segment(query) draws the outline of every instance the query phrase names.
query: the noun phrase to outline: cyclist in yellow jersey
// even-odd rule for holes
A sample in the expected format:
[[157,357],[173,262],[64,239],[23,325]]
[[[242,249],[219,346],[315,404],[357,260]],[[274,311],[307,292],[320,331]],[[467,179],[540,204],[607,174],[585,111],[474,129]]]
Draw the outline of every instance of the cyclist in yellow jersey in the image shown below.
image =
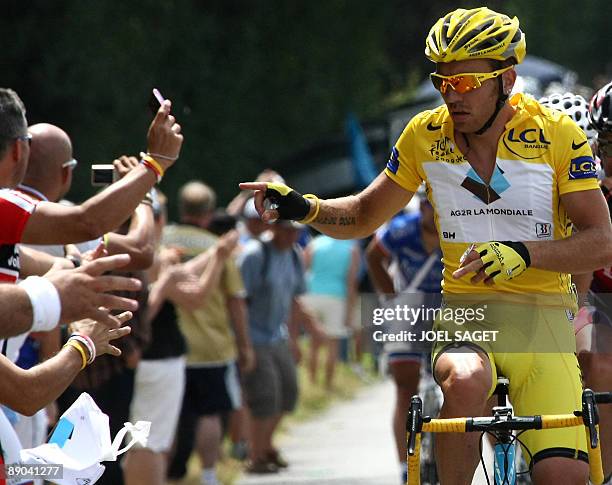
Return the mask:
[[[569,274],[587,272],[612,263],[612,228],[604,199],[598,187],[593,159],[584,133],[567,116],[540,106],[532,97],[519,94],[507,99],[517,76],[513,66],[523,60],[527,46],[518,21],[483,7],[471,10],[457,9],[437,21],[427,36],[425,54],[437,65],[431,79],[446,103],[435,110],[423,112],[412,119],[395,145],[385,171],[357,196],[322,201],[312,194],[302,195],[285,185],[270,183],[241,183],[242,189],[255,190],[256,207],[264,220],[293,219],[312,224],[317,230],[337,238],[357,238],[367,236],[409,202],[420,183],[425,180],[429,200],[434,207],[443,256],[443,291],[447,296],[486,293],[496,298],[509,294],[522,298],[527,294],[569,295],[571,284]],[[485,415],[487,398],[491,395],[497,368],[511,379],[511,399],[518,414],[563,414],[579,407],[581,383],[573,348],[547,353],[506,353],[494,345],[473,345],[458,347],[435,346],[434,374],[445,396],[441,417]],[[584,430],[575,428],[564,431],[553,430],[526,432],[524,441],[534,456],[532,478],[535,484],[586,484],[587,477]],[[447,434],[438,437],[436,453],[441,484],[469,484],[478,460],[477,436]],[[526,315],[548,332],[551,342],[574,341],[570,319],[575,305],[534,307]],[[487,315],[487,326],[520,323],[525,312],[503,305]],[[571,236],[570,221],[580,230]]]

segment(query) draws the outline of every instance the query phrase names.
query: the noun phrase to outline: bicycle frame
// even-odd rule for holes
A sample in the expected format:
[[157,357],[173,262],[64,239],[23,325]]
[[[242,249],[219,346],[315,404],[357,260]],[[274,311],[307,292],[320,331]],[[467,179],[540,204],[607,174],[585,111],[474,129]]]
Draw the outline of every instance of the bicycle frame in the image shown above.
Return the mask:
[[[517,472],[516,469],[516,452],[517,442],[511,431],[501,431],[495,433],[496,441],[494,448],[494,485],[516,485]],[[495,418],[499,419],[512,417],[513,410],[509,405],[508,399],[509,387],[509,380],[503,376],[498,376],[498,380],[494,395],[497,395],[498,401],[497,406],[493,408],[493,413]],[[483,468],[486,467],[483,460]]]
[[457,433],[474,432],[505,432],[509,434],[513,431],[561,428],[579,426],[583,425],[588,431],[589,440],[587,446],[589,458],[590,480],[595,485],[601,485],[604,479],[602,466],[601,451],[599,444],[599,419],[596,403],[612,402],[612,393],[595,393],[587,388],[583,393],[581,411],[576,411],[572,414],[532,416],[512,416],[512,414],[484,417],[437,419],[422,416],[422,402],[418,396],[413,396],[407,424],[408,437],[408,485],[420,485],[420,441],[422,432],[453,432]]

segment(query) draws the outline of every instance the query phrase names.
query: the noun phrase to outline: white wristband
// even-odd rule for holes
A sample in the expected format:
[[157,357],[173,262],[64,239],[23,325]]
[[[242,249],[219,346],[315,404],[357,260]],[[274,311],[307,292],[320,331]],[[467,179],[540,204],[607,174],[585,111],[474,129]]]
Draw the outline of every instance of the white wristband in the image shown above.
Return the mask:
[[30,276],[19,283],[19,286],[25,290],[29,297],[32,306],[33,316],[33,321],[31,331],[48,331],[54,329],[59,323],[61,312],[61,303],[58,291],[50,281],[42,277],[36,276]]

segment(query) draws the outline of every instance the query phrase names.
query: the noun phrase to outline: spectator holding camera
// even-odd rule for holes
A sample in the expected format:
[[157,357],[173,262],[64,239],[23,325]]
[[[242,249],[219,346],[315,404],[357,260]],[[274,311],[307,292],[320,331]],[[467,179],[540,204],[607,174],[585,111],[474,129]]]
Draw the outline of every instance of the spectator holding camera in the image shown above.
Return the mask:
[[[0,226],[0,281],[15,282],[20,272],[19,243],[48,244],[62,244],[94,239],[120,225],[134,210],[159,177],[177,159],[183,140],[181,129],[170,112],[171,103],[166,99],[148,129],[148,152],[140,165],[119,181],[79,206],[69,207],[46,201],[36,201],[27,196],[12,190],[0,190],[0,212],[2,219]],[[8,189],[16,187],[23,180],[27,167],[32,136],[28,133],[24,105],[15,92],[9,89],[0,88],[0,186]],[[69,308],[76,313],[85,309],[89,311],[88,315],[100,321],[113,322],[106,305],[91,306],[91,301],[99,301],[102,296],[96,296],[93,300],[86,302],[76,297]],[[29,330],[31,326],[19,319],[15,319],[6,333],[11,335]],[[56,298],[57,288],[51,290],[47,284],[46,289]],[[87,307],[76,308],[76,302]],[[100,310],[97,306],[106,306],[106,310]],[[45,283],[38,280],[38,288]],[[102,291],[108,291],[109,287],[103,287]],[[153,160],[151,153],[158,157]]]
[[[154,184],[159,181],[167,169],[172,166],[178,157],[183,140],[180,126],[170,112],[171,102],[167,99],[160,107],[148,130],[147,153],[143,155],[141,162],[124,177],[80,205],[66,206],[45,201],[35,202],[26,197],[12,197],[13,191],[3,191],[0,198],[6,215],[12,218],[19,240],[12,243],[22,242],[36,244],[64,244],[92,240],[120,226],[134,211]],[[9,89],[0,89],[0,134],[3,142],[0,146],[0,187],[13,188],[22,182],[27,166],[33,136],[28,133],[24,106],[15,92]]]

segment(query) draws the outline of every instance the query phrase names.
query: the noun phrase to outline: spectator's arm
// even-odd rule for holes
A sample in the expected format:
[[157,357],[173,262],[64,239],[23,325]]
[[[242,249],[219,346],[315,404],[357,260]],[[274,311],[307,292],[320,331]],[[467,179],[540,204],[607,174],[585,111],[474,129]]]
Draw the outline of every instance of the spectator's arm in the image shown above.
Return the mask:
[[227,297],[227,305],[234,331],[239,357],[239,365],[241,370],[245,373],[250,372],[254,366],[254,355],[248,331],[248,313],[246,303],[244,297],[232,296]]
[[29,332],[32,326],[33,320],[33,312],[29,297],[25,290],[16,285],[0,284],[0,300],[2,303],[3,310],[0,316],[0,338],[7,338]]
[[237,194],[227,206],[226,211],[229,214],[235,216],[240,216],[244,209],[245,204],[252,195],[251,193],[241,191]]
[[[22,238],[22,242],[37,244],[64,244],[92,240],[119,227],[135,210],[147,192],[157,181],[155,173],[144,165],[140,164],[125,176],[79,206],[70,207],[48,202],[40,202],[28,220]],[[167,99],[160,108],[149,128],[147,146],[148,152],[166,156],[156,158],[164,170],[168,169],[177,158],[184,138],[180,133],[181,128],[170,113],[171,104]]]
[[19,246],[20,258],[20,278],[23,279],[29,276],[41,276],[53,269],[72,269],[74,266],[69,260],[52,256],[46,253],[24,246]]
[[299,336],[300,323],[311,336],[315,341],[322,342],[325,338],[325,334],[320,325],[317,319],[303,303],[299,296],[293,298],[291,317],[288,325],[290,336],[297,340]]
[[40,332],[32,333],[31,335],[39,344],[39,358],[40,362],[46,361],[55,355],[61,349],[61,332],[59,326],[47,332]]
[[379,243],[376,236],[375,236],[369,244],[366,250],[366,257],[368,272],[377,291],[383,294],[393,294],[394,292],[393,282],[388,272],[388,256]]
[[[25,415],[30,416],[58,398],[61,393],[68,387],[80,371],[83,365],[83,357],[80,351],[73,347],[68,346],[63,348],[53,357],[43,363],[26,370],[19,368],[3,355],[0,355],[0,402],[18,412]],[[109,354],[115,356],[120,355],[120,351],[112,345],[111,341],[123,337],[129,333],[130,327],[109,329],[106,325],[90,320],[83,320],[72,324],[77,331],[88,336],[93,344],[97,355]],[[120,324],[125,323],[132,315],[127,312],[118,317]]]
[[[170,272],[175,271],[178,276],[174,276],[175,283],[166,286],[166,295],[172,302],[188,311],[193,311],[204,306],[208,297],[213,289],[218,286],[224,267],[225,259],[217,256],[215,250],[213,249],[206,252],[210,254],[208,260],[208,264],[203,270],[200,276],[194,276],[188,271],[188,279],[181,278],[180,273],[180,268],[171,268]],[[166,277],[173,278],[171,274]]]
[[239,234],[237,230],[231,230],[220,237],[214,246],[209,250],[201,253],[183,264],[184,268],[188,271],[196,275],[201,275],[209,263],[209,258],[213,255],[224,262],[229,258],[236,247],[239,239]]
[[22,241],[26,243],[40,244],[67,243],[80,242],[92,240],[116,229],[132,214],[147,192],[156,182],[155,175],[142,164],[134,169],[125,177],[78,206],[69,206],[48,202],[40,202],[28,221],[24,231]]
[[154,224],[153,211],[151,206],[147,204],[141,203],[136,209],[132,217],[127,234],[123,235],[112,232],[107,234],[107,240],[106,249],[109,254],[117,254],[126,253],[131,256],[130,264],[124,269],[129,270],[141,270],[146,269],[152,265],[154,252]]
[[69,347],[63,349],[54,357],[28,370],[21,369],[15,365],[3,355],[0,355],[0,401],[10,408],[24,415],[31,416],[61,395],[80,371],[82,364],[82,357],[76,349]]

